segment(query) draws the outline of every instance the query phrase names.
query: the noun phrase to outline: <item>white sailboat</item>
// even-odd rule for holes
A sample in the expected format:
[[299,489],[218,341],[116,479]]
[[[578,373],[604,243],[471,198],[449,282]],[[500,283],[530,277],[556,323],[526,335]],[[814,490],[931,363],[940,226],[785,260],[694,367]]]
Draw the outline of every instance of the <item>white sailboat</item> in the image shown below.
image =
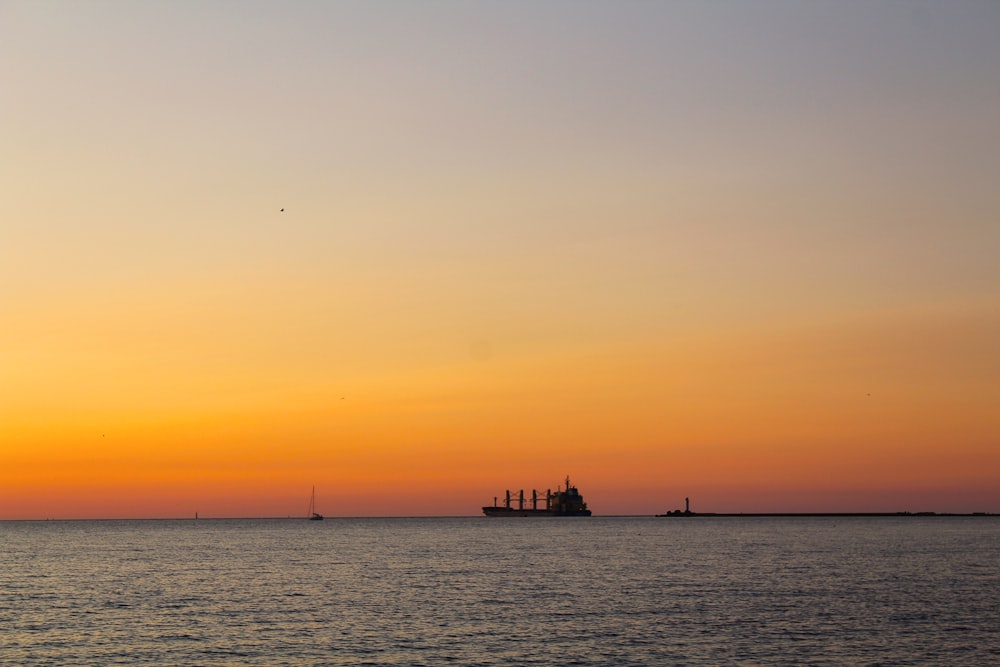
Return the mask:
[[308,520],[318,521],[324,519],[323,515],[319,514],[316,510],[315,499],[315,486],[313,486],[312,493],[309,506],[308,515]]

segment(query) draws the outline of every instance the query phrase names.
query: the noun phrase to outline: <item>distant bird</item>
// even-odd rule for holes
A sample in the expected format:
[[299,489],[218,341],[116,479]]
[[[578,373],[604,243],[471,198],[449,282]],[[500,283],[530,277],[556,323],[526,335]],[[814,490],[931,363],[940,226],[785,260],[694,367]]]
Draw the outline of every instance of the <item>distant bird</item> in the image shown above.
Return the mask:
[[281,207],[280,212],[284,212],[284,210],[286,209],[282,208]]

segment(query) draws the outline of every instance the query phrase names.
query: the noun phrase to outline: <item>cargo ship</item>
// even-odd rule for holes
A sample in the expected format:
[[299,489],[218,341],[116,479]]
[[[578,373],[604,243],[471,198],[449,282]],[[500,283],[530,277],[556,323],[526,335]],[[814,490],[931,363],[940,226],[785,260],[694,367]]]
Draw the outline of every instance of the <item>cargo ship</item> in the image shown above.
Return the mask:
[[543,495],[532,489],[530,500],[526,499],[524,491],[520,490],[514,498],[510,490],[506,491],[503,505],[499,504],[498,498],[494,497],[494,505],[482,507],[484,515],[492,517],[528,517],[537,516],[541,517],[558,516],[591,516],[592,512],[588,508],[577,488],[571,484],[567,475],[565,491],[558,487],[555,493],[548,489]]

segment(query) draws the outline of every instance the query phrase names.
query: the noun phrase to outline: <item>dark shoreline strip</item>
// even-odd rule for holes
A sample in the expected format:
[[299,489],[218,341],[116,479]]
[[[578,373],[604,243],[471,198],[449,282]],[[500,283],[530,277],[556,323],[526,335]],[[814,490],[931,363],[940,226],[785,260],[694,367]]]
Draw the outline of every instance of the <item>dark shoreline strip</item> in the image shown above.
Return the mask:
[[673,518],[721,517],[995,517],[1000,515],[982,512],[968,513],[906,512],[879,512],[863,513],[856,512],[834,513],[716,513],[676,512],[678,513],[657,514],[656,517]]

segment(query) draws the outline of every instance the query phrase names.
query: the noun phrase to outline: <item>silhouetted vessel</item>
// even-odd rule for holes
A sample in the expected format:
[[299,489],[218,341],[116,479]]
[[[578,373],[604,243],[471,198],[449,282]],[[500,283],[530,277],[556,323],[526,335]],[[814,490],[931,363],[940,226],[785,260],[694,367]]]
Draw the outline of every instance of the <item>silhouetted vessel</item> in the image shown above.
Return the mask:
[[308,513],[308,519],[314,521],[324,520],[324,516],[315,511],[315,487],[313,487],[310,502]]
[[[512,494],[508,489],[505,494],[505,500],[503,505],[498,505],[498,499],[494,497],[494,506],[483,506],[483,512],[486,516],[497,517],[568,516],[591,516],[591,512],[588,508],[577,488],[571,484],[567,475],[565,491],[558,488],[554,494],[550,489],[546,491],[544,497],[533,489],[530,501],[525,500],[524,490],[519,491],[516,498],[512,500]],[[543,508],[538,506],[544,502]]]

